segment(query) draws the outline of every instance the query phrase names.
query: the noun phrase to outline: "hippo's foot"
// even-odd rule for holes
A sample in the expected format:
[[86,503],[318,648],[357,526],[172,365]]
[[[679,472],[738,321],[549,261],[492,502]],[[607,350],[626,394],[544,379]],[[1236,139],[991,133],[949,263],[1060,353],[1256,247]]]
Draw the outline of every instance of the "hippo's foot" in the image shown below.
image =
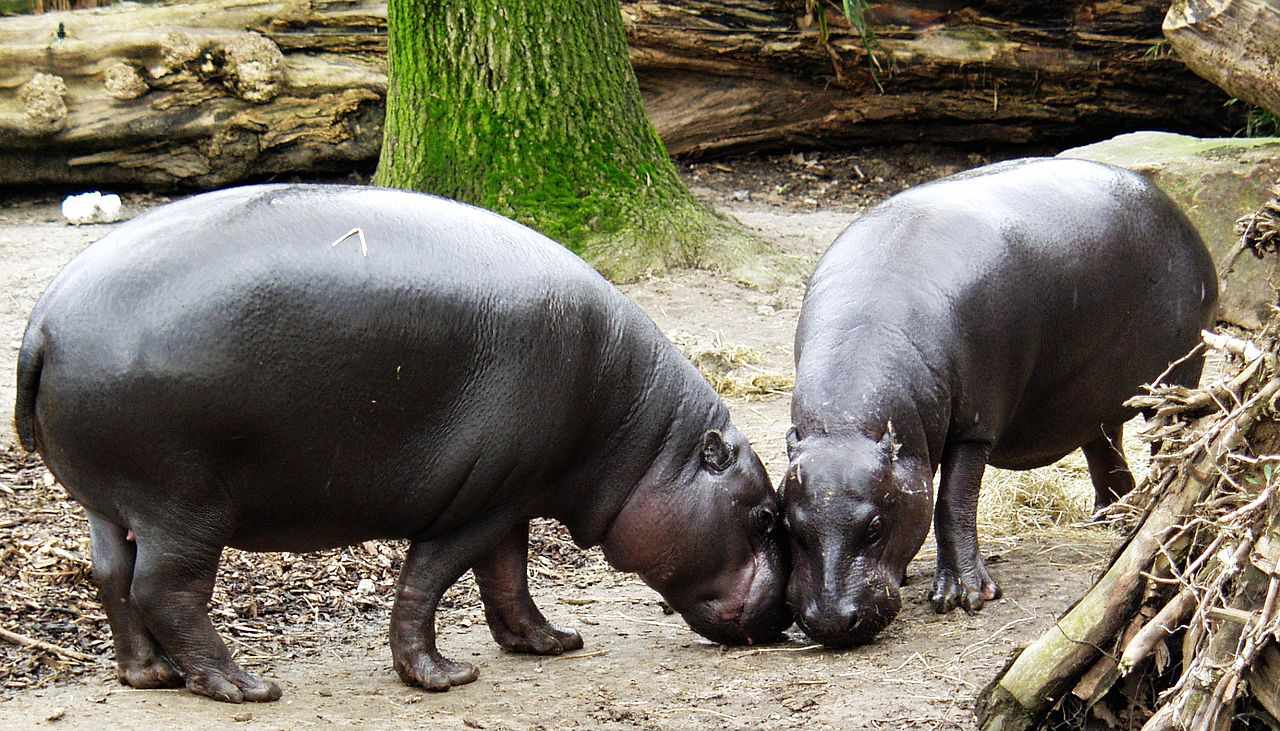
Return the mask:
[[282,694],[280,687],[273,681],[265,680],[246,672],[232,663],[230,667],[192,672],[186,676],[186,688],[193,693],[224,702],[234,703],[249,702],[268,702],[278,700]]
[[404,683],[413,686],[418,686],[430,691],[448,691],[451,687],[473,682],[478,678],[479,672],[476,666],[469,663],[450,660],[434,652],[419,651],[405,653],[404,657],[396,656],[394,664],[397,672]]
[[937,613],[947,613],[958,607],[962,608],[968,613],[976,612],[982,609],[985,603],[1001,597],[1001,589],[990,577],[980,557],[969,571],[959,571],[939,566],[935,578],[930,601],[933,608]]
[[173,665],[164,657],[153,656],[147,660],[122,662],[117,662],[117,674],[119,681],[123,684],[136,689],[175,688],[184,686],[185,682],[183,677]]
[[541,655],[558,655],[567,652],[582,649],[584,645],[583,639],[577,631],[558,628],[543,620],[539,622],[529,622],[513,629],[504,622],[498,621],[490,621],[490,628],[495,641],[507,652]]

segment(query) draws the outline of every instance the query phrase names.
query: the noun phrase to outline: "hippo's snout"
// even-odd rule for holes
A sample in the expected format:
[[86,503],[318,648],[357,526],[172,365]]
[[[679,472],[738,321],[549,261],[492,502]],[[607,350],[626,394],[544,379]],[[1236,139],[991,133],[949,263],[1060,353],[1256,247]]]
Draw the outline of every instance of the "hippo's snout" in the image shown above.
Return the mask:
[[786,581],[785,560],[776,546],[771,546],[756,553],[751,578],[745,587],[729,596],[701,602],[682,614],[691,627],[706,638],[722,644],[735,645],[767,643],[778,639],[782,633],[792,622],[792,616],[786,600]]
[[796,622],[809,637],[827,647],[840,649],[871,642],[896,616],[902,607],[898,588],[890,582],[867,583],[847,596],[831,596],[795,602]]

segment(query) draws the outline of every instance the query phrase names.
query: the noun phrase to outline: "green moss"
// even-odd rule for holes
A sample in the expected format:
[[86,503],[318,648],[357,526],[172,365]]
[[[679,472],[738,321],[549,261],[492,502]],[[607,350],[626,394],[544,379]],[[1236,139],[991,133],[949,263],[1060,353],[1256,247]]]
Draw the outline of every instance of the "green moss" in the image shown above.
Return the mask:
[[389,71],[386,136],[377,176],[378,184],[426,191],[476,204],[525,223],[593,260],[602,270],[623,278],[670,267],[706,265],[706,243],[734,227],[691,197],[644,111],[616,0],[514,0],[502,4],[483,0],[391,0],[389,7]]
[[1004,43],[1005,39],[998,33],[990,29],[983,28],[979,26],[959,26],[945,28],[941,34],[954,39],[964,41],[972,52],[984,49],[990,45]]

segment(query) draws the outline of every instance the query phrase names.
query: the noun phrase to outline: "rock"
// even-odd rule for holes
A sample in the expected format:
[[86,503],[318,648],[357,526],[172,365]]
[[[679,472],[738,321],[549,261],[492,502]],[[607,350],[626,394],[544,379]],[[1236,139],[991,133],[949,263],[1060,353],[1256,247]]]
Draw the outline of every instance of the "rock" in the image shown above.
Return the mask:
[[1280,258],[1260,260],[1247,253],[1238,256],[1229,272],[1222,271],[1240,243],[1233,226],[1237,219],[1257,209],[1267,200],[1269,187],[1280,179],[1280,138],[1200,138],[1160,132],[1140,132],[1121,135],[1106,141],[1065,151],[1058,156],[1093,160],[1122,166],[1145,175],[1165,192],[1185,211],[1212,253],[1221,278],[1219,320],[1255,330],[1265,321],[1269,307],[1277,300],[1271,280],[1280,283]]

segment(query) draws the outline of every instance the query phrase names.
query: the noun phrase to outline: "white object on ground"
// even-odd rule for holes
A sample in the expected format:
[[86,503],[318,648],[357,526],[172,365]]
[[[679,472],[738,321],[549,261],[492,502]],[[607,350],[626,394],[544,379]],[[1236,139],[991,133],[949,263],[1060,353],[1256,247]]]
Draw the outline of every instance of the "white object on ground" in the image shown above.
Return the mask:
[[94,223],[109,223],[120,219],[122,205],[119,196],[115,194],[104,195],[97,191],[69,196],[63,202],[61,207],[62,213],[69,223],[76,225]]

